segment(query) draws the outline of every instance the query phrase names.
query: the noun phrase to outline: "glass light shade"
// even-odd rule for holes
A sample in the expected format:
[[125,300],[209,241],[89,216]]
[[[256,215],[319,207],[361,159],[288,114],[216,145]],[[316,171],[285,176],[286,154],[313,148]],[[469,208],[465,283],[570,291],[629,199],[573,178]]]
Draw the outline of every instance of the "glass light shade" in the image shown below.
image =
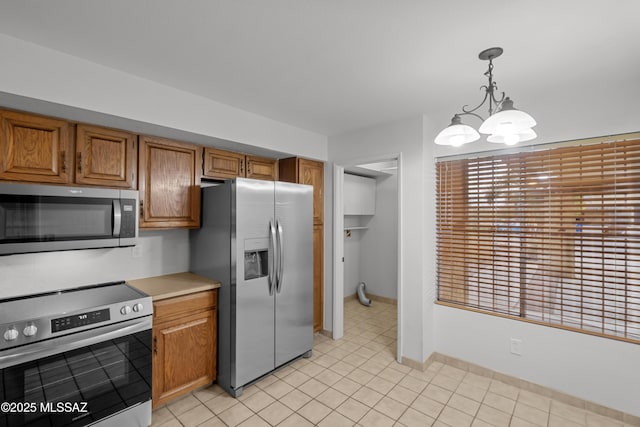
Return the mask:
[[508,96],[502,103],[500,111],[487,118],[482,124],[479,129],[479,133],[490,134],[497,134],[504,135],[516,133],[520,131],[534,127],[536,123],[532,116],[523,111],[513,108],[513,102]]
[[516,133],[506,134],[496,134],[490,135],[487,139],[488,142],[497,143],[502,143],[508,145],[514,145],[519,142],[529,141],[537,137],[537,135],[534,130],[529,128],[520,131]]
[[479,129],[479,133],[490,134],[501,134],[503,135],[518,132],[525,129],[529,129],[536,125],[535,120],[528,113],[518,110],[503,110],[487,118],[482,124]]
[[473,127],[460,123],[452,123],[452,124],[441,131],[435,138],[435,143],[441,145],[445,145],[457,147],[470,142],[477,141],[480,137],[479,133]]

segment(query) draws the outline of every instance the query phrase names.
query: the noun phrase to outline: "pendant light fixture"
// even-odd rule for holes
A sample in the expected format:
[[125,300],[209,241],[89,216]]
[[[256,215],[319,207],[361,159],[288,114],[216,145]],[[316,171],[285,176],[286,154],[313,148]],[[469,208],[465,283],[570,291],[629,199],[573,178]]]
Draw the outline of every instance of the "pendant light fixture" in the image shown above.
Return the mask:
[[[496,99],[497,85],[493,80],[493,65],[492,61],[503,53],[503,49],[499,47],[493,47],[480,52],[479,59],[489,61],[488,71],[484,73],[488,80],[488,84],[480,87],[485,90],[484,100],[475,108],[469,109],[467,105],[463,106],[461,112],[454,115],[449,126],[441,131],[435,139],[435,143],[440,145],[459,146],[480,139],[480,134],[472,127],[463,123],[460,116],[469,115],[474,116],[483,121],[479,129],[480,133],[489,135],[486,140],[493,143],[503,143],[507,145],[513,145],[519,142],[531,140],[538,137],[533,129],[537,122],[528,114],[514,108],[513,101],[502,92],[500,98]],[[485,120],[475,112],[488,101],[489,117]]]

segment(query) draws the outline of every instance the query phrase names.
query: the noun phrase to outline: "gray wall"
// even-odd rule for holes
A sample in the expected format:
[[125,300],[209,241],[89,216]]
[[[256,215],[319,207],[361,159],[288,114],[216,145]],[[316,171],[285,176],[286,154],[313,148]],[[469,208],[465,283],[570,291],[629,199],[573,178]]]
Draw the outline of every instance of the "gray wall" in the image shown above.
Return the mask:
[[395,174],[387,177],[378,177],[376,181],[376,212],[369,222],[367,231],[363,234],[361,244],[361,276],[366,285],[367,291],[375,295],[389,298],[397,299],[397,241],[398,237],[397,228],[398,221],[397,180]]
[[354,295],[357,285],[361,281],[365,281],[367,294],[371,294],[397,300],[397,244],[398,204],[397,179],[395,175],[376,177],[376,204],[375,215],[371,216],[353,217],[345,216],[345,227],[352,225],[362,225],[367,226],[368,230],[353,230],[350,237],[345,237],[344,247],[345,253],[344,276],[344,296]]
[[111,248],[13,255],[0,257],[0,298],[4,298],[86,285],[148,277],[179,272],[188,271],[189,257],[188,230],[178,229],[161,231],[141,231],[137,250],[140,255],[135,257],[132,248]]

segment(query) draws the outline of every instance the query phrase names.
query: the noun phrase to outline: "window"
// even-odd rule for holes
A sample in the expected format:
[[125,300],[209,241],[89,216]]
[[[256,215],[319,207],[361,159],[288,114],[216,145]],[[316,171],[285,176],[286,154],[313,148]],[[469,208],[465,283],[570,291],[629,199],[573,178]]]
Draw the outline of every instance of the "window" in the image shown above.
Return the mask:
[[438,302],[460,306],[531,320],[535,322],[612,337],[640,343],[640,140],[548,149],[515,154],[498,155],[460,160],[444,160],[437,163],[437,218]]

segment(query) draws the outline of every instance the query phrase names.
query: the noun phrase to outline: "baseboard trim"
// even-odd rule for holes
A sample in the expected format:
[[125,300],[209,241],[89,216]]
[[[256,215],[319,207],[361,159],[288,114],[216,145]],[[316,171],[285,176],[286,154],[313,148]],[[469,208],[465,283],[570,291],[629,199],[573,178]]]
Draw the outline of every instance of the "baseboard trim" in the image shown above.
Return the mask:
[[[390,304],[397,305],[397,299],[385,297],[367,293],[367,297],[373,301],[377,301]],[[344,297],[344,301],[345,303],[350,301],[354,299],[358,300],[357,294],[351,294],[353,295],[346,296]]]
[[490,369],[479,365],[436,352],[434,352],[422,363],[406,358],[402,357],[402,364],[406,365],[413,368],[425,371],[435,362],[445,364],[469,372],[486,377],[547,397],[560,401],[563,403],[583,409],[614,419],[621,422],[635,426],[640,426],[640,416],[633,415],[614,409],[544,386]]
[[424,372],[432,362],[431,357],[432,359],[433,353],[430,357],[423,362],[420,362],[406,357],[402,357],[401,360],[401,364],[417,370],[422,371]]
[[318,334],[320,334],[329,338],[333,338],[333,334],[332,331],[321,329],[323,330],[318,331]]

